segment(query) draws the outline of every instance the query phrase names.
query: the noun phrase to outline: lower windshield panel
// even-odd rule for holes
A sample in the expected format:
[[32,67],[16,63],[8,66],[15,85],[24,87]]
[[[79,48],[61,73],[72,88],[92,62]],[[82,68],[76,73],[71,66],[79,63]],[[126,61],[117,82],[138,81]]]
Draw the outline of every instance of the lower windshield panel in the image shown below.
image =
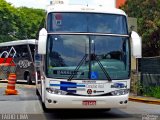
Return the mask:
[[47,55],[47,64],[46,73],[48,77],[59,79],[70,79],[68,78],[83,80],[87,79],[98,80],[107,80],[106,73],[110,76],[111,79],[128,79],[130,74],[130,69],[129,65],[130,61],[129,56],[129,42],[127,37],[102,36],[86,35],[50,35],[48,36]]

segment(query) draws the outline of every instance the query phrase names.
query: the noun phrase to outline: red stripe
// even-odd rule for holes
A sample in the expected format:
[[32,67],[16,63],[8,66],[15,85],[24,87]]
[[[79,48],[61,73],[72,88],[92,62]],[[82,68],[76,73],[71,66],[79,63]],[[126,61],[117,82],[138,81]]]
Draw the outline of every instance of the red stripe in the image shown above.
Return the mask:
[[14,61],[13,63],[13,58],[6,58],[6,63],[10,63],[10,66],[15,66]]
[[6,63],[11,63],[12,59],[13,58],[6,58]]
[[16,66],[14,62],[13,63],[13,58],[0,58],[0,64],[5,63],[5,64],[2,65],[4,66]]
[[6,58],[0,58],[0,64],[4,63],[5,59]]

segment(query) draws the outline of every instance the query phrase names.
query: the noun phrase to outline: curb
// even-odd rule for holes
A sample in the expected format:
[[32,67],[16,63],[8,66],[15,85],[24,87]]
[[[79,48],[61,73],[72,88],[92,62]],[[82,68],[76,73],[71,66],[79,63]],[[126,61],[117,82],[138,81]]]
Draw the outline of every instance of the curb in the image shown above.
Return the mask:
[[153,104],[160,105],[160,100],[154,100],[142,98],[134,97],[130,96],[129,99],[129,101],[138,102],[146,103],[151,104]]

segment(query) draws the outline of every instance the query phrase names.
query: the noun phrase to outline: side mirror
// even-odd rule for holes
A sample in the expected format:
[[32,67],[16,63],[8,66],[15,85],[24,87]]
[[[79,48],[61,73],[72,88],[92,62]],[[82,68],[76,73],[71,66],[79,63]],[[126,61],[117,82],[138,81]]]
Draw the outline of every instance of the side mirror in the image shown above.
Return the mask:
[[142,58],[142,41],[140,36],[134,31],[132,31],[131,35],[132,43],[131,41],[132,45],[132,53],[135,58]]
[[38,54],[44,54],[45,55],[46,54],[46,50],[47,38],[47,32],[45,28],[42,28],[39,33],[38,46]]

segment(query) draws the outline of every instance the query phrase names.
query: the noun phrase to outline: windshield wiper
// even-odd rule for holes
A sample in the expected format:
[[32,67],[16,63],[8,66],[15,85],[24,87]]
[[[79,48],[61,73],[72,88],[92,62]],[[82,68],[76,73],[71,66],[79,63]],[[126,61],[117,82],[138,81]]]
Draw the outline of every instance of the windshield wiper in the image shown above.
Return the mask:
[[[113,81],[112,80],[108,73],[100,61],[95,54],[92,54],[92,58],[94,58],[97,62],[104,73],[109,82]],[[75,69],[71,75],[69,76],[68,81],[71,81],[79,69],[82,65],[83,63],[86,59],[88,55],[89,54],[85,54],[84,56]]]
[[95,59],[104,73],[109,82],[113,81],[112,80],[108,73],[100,61],[95,54],[92,54],[93,59]]
[[86,59],[88,55],[89,54],[85,54],[84,56],[75,69],[71,75],[69,76],[68,81],[71,81],[76,73],[77,73],[79,69],[82,65],[83,63]]

